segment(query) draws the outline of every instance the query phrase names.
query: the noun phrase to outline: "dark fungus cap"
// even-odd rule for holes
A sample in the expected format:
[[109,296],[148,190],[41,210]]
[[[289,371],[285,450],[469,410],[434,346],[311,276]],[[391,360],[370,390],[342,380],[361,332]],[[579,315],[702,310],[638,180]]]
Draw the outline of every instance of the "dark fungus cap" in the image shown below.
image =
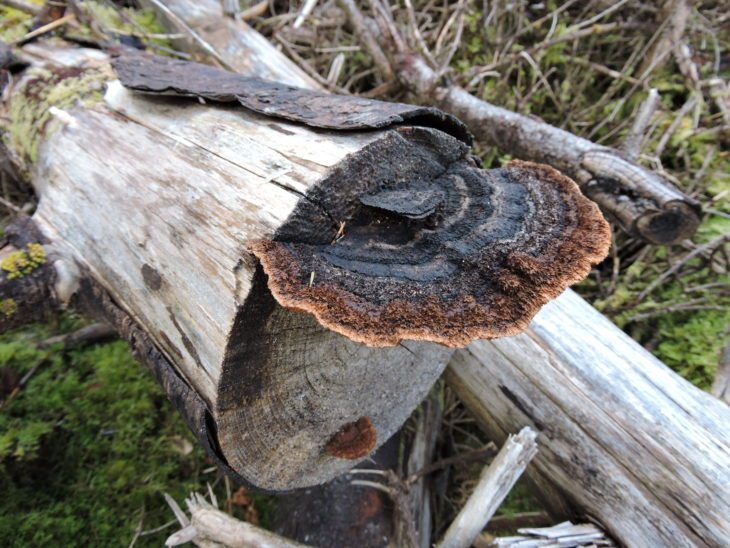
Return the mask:
[[542,306],[588,274],[592,266],[606,257],[610,244],[610,230],[596,205],[582,195],[576,183],[549,166],[515,160],[502,169],[483,170],[464,160],[451,164],[446,172],[434,179],[361,196],[359,208],[345,224],[340,237],[327,245],[261,240],[250,243],[248,247],[261,260],[272,293],[282,306],[312,313],[323,326],[369,346],[392,346],[404,339],[432,341],[456,348],[472,341],[513,335],[523,330]]

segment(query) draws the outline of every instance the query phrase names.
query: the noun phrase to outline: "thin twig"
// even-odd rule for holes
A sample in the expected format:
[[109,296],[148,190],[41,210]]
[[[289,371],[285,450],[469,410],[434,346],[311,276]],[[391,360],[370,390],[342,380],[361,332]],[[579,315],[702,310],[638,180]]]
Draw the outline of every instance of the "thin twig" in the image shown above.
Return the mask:
[[684,266],[684,265],[695,257],[707,251],[715,248],[730,240],[730,234],[722,234],[716,238],[697,248],[688,253],[679,261],[673,265],[662,274],[654,280],[640,293],[636,299],[639,303],[642,301],[658,287],[662,285],[665,281]]
[[22,37],[11,42],[11,45],[17,45],[47,33],[51,31],[75,20],[75,14],[68,14],[36,29],[26,34]]
[[493,442],[489,442],[487,445],[479,449],[462,453],[446,458],[435,461],[425,466],[410,476],[405,480],[406,484],[412,484],[420,478],[452,465],[462,463],[476,461],[481,461],[489,458],[493,456],[497,453],[497,447]]
[[296,18],[291,28],[298,29],[314,9],[316,5],[318,0],[306,0],[302,9]]
[[384,81],[390,81],[394,79],[394,74],[393,69],[385,54],[378,44],[370,30],[367,26],[362,15],[353,0],[337,0],[338,5],[346,12],[351,23],[357,35],[364,44],[370,54]]
[[659,92],[654,88],[652,88],[645,99],[640,106],[637,114],[630,129],[625,138],[622,149],[630,160],[636,160],[641,150],[642,141],[646,138],[646,132],[652,117],[658,107],[660,100]]
[[148,0],[159,12],[163,14],[176,26],[187,34],[209,55],[224,68],[230,71],[234,71],[233,67],[224,60],[215,48],[206,41],[194,30],[174,12],[159,0]]

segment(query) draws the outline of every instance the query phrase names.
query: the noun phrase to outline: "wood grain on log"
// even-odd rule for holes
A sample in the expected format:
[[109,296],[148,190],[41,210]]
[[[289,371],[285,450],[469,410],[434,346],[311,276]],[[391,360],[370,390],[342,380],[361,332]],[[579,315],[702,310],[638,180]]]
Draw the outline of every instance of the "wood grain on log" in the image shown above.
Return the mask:
[[553,485],[580,510],[596,518],[618,540],[628,546],[722,546],[730,536],[730,436],[725,425],[730,424],[730,408],[677,376],[571,291],[544,307],[524,334],[492,341],[480,341],[456,353],[445,377],[485,430],[498,441],[506,433],[529,424],[539,432],[539,453],[530,468]]

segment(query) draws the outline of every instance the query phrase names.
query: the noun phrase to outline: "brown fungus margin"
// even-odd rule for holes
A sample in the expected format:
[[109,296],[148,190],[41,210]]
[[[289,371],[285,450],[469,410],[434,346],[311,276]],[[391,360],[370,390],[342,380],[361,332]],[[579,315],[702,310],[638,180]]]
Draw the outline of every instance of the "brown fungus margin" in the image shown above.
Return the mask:
[[[377,347],[394,346],[404,339],[432,341],[451,347],[461,347],[477,339],[488,339],[513,335],[523,331],[542,306],[562,293],[568,286],[585,278],[593,265],[604,259],[610,246],[610,228],[595,204],[583,196],[574,181],[549,166],[523,161],[513,161],[499,170],[479,170],[472,166],[461,168],[485,176],[498,173],[496,186],[503,177],[514,187],[522,181],[533,187],[530,195],[532,214],[507,238],[509,246],[495,240],[489,244],[501,248],[501,253],[491,253],[494,264],[480,264],[478,260],[467,266],[468,274],[450,272],[433,283],[427,280],[401,283],[399,289],[400,295],[386,301],[373,302],[367,295],[357,294],[338,282],[338,277],[351,285],[350,280],[361,273],[326,265],[324,280],[302,257],[308,253],[327,254],[327,246],[300,245],[290,242],[260,240],[249,242],[248,249],[260,260],[268,279],[268,285],[277,301],[284,307],[313,314],[322,325],[355,341]],[[561,208],[566,226],[549,235],[525,233],[525,225],[539,232],[550,232],[549,214]],[[539,192],[552,193],[552,201],[543,202]],[[469,259],[452,257],[450,262],[468,264]],[[543,236],[539,245],[532,241],[536,235]],[[439,226],[428,226],[425,230],[438,232]],[[455,279],[463,282],[454,294]],[[369,247],[372,238],[362,243]],[[378,275],[372,275],[373,280],[378,283]],[[546,219],[546,225],[540,225],[541,219]]]

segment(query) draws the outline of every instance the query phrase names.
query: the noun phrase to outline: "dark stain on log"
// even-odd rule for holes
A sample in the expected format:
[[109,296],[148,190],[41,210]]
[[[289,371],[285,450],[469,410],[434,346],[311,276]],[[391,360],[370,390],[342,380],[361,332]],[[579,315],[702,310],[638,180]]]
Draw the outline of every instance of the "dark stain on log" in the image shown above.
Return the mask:
[[165,332],[159,330],[158,335],[163,342],[167,351],[173,354],[174,359],[179,362],[183,360],[183,354],[171,340]]
[[265,396],[266,389],[271,381],[267,375],[271,374],[270,362],[272,349],[276,346],[275,335],[270,332],[267,325],[277,306],[276,301],[266,287],[266,278],[261,265],[256,265],[252,282],[252,287],[244,306],[239,307],[231,332],[231,338],[227,345],[223,371],[218,391],[217,412],[221,412],[244,405],[249,402]]
[[167,307],[167,309],[170,319],[177,330],[184,346],[195,362],[197,366],[202,368],[203,366],[196,348],[193,343],[181,327],[171,307]]
[[282,134],[292,136],[290,135],[295,135],[295,133],[284,128],[277,124],[273,123],[268,123],[267,126],[272,129]]
[[537,429],[541,432],[545,430],[545,426],[538,420],[529,411],[522,401],[507,387],[503,385],[499,385],[499,389],[505,396],[508,399],[532,422]]
[[339,458],[351,460],[356,460],[365,456],[375,447],[377,440],[377,431],[369,417],[361,417],[357,421],[344,425],[327,443],[325,447],[325,451],[328,455]]
[[456,118],[435,108],[380,101],[354,96],[344,96],[299,88],[281,83],[243,76],[206,65],[164,57],[149,55],[133,50],[125,50],[112,60],[112,64],[121,82],[125,87],[141,92],[203,98],[207,100],[221,102],[237,102],[249,110],[271,117],[284,119],[314,127],[339,130],[381,129],[396,124],[420,125],[437,128],[471,144],[472,137],[465,125]]
[[159,272],[154,268],[149,265],[150,264],[144,263],[141,269],[141,273],[145,284],[150,290],[155,291],[160,290],[163,284],[163,279]]
[[[450,346],[462,346],[476,339],[513,335],[523,330],[541,306],[587,275],[592,265],[604,259],[610,244],[610,231],[597,206],[583,196],[575,183],[546,165],[515,161],[502,169],[484,170],[475,167],[466,145],[436,130],[421,128],[398,128],[345,160],[297,206],[297,210],[272,240],[250,242],[248,248],[259,258],[267,275],[269,288],[282,306],[312,313],[323,326],[370,346],[392,346],[404,339],[427,340]],[[338,235],[338,225],[318,216],[310,202],[318,204],[333,218],[344,222],[344,233]]]

